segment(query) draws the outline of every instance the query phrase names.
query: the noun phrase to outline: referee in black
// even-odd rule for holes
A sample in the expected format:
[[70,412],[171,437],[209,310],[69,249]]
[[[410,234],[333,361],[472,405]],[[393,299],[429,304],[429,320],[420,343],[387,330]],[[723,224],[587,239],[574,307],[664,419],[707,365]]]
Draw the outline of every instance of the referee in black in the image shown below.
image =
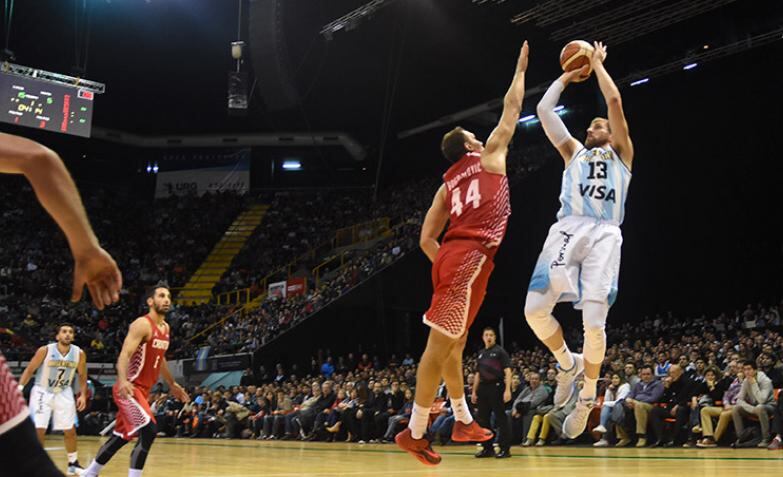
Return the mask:
[[504,403],[511,401],[511,384],[512,378],[510,357],[504,349],[496,344],[496,334],[493,328],[488,327],[483,330],[483,340],[485,344],[485,348],[479,352],[477,361],[478,371],[475,375],[471,399],[473,403],[478,405],[478,412],[477,421],[483,428],[490,429],[490,413],[494,412],[499,434],[498,443],[501,451],[496,454],[494,450],[492,439],[483,443],[483,449],[474,456],[478,458],[490,457],[505,458],[510,457],[510,448],[511,432],[510,425]]

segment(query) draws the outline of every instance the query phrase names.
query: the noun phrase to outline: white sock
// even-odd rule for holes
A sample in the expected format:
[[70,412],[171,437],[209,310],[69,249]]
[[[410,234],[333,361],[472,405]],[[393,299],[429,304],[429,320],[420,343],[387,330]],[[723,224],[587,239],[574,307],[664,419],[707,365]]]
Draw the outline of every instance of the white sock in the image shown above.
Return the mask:
[[465,424],[470,424],[473,420],[473,419],[466,401],[465,394],[460,399],[456,400],[454,398],[450,398],[451,406],[456,420]]
[[596,395],[597,379],[584,376],[584,386],[580,392],[579,397],[583,399],[595,399]]
[[78,459],[78,452],[73,452],[71,453],[67,453],[68,463],[70,464],[76,462]]
[[94,459],[82,475],[82,477],[97,477],[104,466],[104,465],[99,464]]
[[411,434],[414,439],[421,439],[426,431],[429,419],[430,408],[418,405],[419,404],[414,403],[412,412],[408,427],[411,431]]
[[556,359],[562,370],[570,370],[575,366],[575,362],[573,357],[566,343],[564,341],[562,348],[553,352],[554,356]]
[[141,477],[142,475],[142,469],[129,469],[128,477]]

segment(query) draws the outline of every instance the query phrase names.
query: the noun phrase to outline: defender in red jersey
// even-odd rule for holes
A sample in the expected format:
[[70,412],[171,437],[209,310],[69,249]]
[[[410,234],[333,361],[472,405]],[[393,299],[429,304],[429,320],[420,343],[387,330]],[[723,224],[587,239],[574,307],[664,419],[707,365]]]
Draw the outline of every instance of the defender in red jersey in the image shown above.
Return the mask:
[[[510,214],[509,188],[506,176],[506,155],[521,112],[524,93],[524,79],[528,61],[528,46],[526,41],[521,49],[512,83],[505,97],[503,112],[499,123],[490,136],[485,147],[473,134],[459,127],[445,135],[441,147],[443,154],[453,164],[443,176],[444,183],[437,192],[422,226],[420,241],[421,248],[432,262],[433,295],[431,305],[422,320],[431,327],[427,344],[418,367],[414,408],[407,428],[395,437],[396,444],[426,465],[437,465],[442,459],[431,447],[425,435],[431,406],[441,378],[446,382],[456,421],[452,433],[452,440],[459,442],[486,441],[494,437],[486,422],[480,425],[473,420],[465,398],[462,365],[462,356],[468,329],[474,320],[484,298],[489,277],[494,266],[493,259],[506,231],[507,219]],[[441,244],[438,239],[448,222],[448,228]]]
[[168,368],[165,353],[169,345],[169,327],[164,318],[171,307],[171,293],[166,283],[157,283],[148,294],[147,303],[149,307],[148,314],[135,320],[131,325],[117,362],[118,379],[113,388],[113,396],[118,408],[118,412],[113,436],[104,444],[83,476],[95,477],[117,451],[138,434],[139,439],[132,453],[129,476],[140,477],[149,451],[157,433],[156,422],[148,403],[150,389],[158,380],[161,373],[169,386],[173,396],[183,402],[189,402],[189,396],[183,388],[175,382]]

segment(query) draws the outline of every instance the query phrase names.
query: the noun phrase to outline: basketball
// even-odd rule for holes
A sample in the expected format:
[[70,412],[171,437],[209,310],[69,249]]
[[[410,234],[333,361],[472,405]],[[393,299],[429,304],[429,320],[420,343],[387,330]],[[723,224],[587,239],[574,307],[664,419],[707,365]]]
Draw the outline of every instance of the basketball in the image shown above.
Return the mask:
[[[594,51],[593,46],[587,42],[582,40],[574,40],[565,45],[560,54],[560,64],[564,71],[567,72],[579,69],[586,65],[591,65],[590,60]],[[591,66],[587,74],[581,75],[573,81],[580,82],[589,78],[593,68]]]

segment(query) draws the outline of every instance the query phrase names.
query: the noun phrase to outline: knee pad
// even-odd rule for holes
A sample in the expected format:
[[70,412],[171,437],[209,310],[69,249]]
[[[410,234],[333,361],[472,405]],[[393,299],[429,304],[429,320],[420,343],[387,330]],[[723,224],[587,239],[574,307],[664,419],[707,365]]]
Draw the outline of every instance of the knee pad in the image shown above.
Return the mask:
[[530,292],[527,296],[524,311],[527,323],[533,331],[539,340],[545,340],[553,336],[558,330],[560,325],[551,313],[555,304],[550,302],[546,295],[536,292]]
[[606,346],[605,323],[609,307],[607,303],[589,301],[584,303],[583,312],[584,334],[584,357],[585,361],[593,364],[598,364],[602,363],[605,356]]

